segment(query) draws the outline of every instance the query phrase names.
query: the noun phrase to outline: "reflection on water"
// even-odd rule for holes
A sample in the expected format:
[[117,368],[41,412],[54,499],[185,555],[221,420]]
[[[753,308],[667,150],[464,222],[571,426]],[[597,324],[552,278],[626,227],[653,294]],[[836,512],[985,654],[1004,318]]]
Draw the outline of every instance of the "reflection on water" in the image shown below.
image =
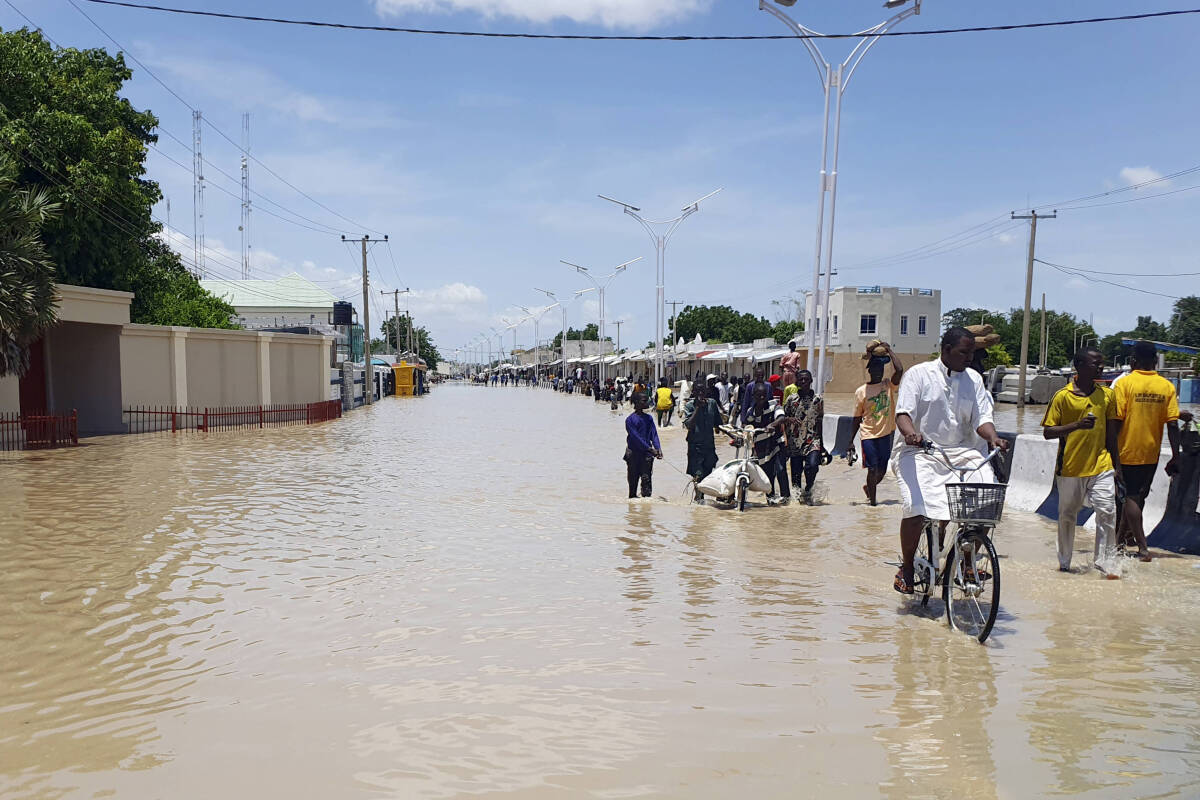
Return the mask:
[[686,505],[682,497],[684,448],[679,427],[664,431],[654,500],[624,500],[623,417],[589,401],[536,391],[453,386],[417,400],[390,400],[328,425],[207,436],[97,439],[76,450],[5,457],[0,485],[0,608],[0,795],[7,798],[280,796],[447,797],[490,792],[522,797],[852,797],[1195,796],[1200,793],[1200,648],[1191,622],[1200,610],[1200,570],[1183,557],[1130,566],[1119,584],[1054,572],[1054,531],[1047,521],[1013,512],[1001,531],[1005,607],[986,648],[947,630],[938,600],[922,612],[890,590],[898,507],[860,505],[862,474],[840,462],[822,470],[824,505],[731,511]]

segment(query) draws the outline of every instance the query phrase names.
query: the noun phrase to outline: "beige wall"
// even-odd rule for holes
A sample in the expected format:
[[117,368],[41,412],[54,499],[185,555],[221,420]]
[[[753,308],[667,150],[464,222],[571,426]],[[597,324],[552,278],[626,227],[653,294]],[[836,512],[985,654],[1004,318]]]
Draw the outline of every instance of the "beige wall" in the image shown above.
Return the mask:
[[121,338],[123,403],[127,405],[159,405],[201,407],[265,405],[285,403],[305,403],[323,400],[328,397],[329,361],[332,337],[139,325],[127,325]]
[[49,330],[45,338],[45,355],[49,382],[47,399],[49,407],[62,414],[73,409],[78,412],[78,431],[82,435],[124,432],[121,411],[120,339],[122,329],[117,325],[62,322]]
[[0,413],[7,412],[20,412],[19,393],[19,379],[12,375],[0,378]]

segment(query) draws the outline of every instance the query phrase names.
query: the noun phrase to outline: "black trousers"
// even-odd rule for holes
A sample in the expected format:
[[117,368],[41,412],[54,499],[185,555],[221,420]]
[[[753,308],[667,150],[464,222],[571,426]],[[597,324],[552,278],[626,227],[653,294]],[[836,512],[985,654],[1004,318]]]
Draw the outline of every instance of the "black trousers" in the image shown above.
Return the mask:
[[625,456],[625,460],[627,464],[627,476],[629,492],[629,498],[637,498],[640,481],[641,497],[652,497],[652,475],[654,456],[650,453],[639,454],[627,449]]
[[795,486],[800,487],[800,475],[804,476],[805,489],[811,488],[820,467],[821,454],[818,450],[806,455],[795,455],[791,456],[792,479]]
[[787,461],[781,450],[767,461],[760,461],[760,466],[764,471],[768,479],[781,497],[790,498],[791,494],[788,478]]

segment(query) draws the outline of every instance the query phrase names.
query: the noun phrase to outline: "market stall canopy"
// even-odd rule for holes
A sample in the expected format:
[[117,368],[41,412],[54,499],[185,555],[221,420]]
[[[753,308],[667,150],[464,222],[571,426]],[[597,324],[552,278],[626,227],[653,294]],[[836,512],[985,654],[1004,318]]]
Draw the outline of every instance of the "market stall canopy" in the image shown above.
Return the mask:
[[781,358],[789,352],[788,348],[777,349],[764,351],[754,354],[754,361],[758,363],[776,360]]

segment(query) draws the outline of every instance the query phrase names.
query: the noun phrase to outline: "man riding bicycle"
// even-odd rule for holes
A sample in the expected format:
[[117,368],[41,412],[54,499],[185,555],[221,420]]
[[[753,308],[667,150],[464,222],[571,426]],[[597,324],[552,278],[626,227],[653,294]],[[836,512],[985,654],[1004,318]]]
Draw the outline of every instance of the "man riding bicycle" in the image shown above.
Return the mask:
[[904,372],[896,402],[896,425],[905,442],[893,460],[893,470],[899,478],[903,510],[900,530],[902,565],[894,580],[894,589],[903,594],[914,594],[914,558],[926,520],[940,520],[942,533],[950,518],[945,485],[957,476],[948,466],[921,446],[927,437],[942,446],[954,466],[983,466],[973,479],[979,482],[994,482],[994,477],[979,448],[980,438],[991,447],[1007,450],[1007,444],[996,432],[992,419],[992,402],[978,374],[965,368],[971,363],[975,348],[975,337],[963,327],[951,327],[942,337],[940,359],[915,365]]

